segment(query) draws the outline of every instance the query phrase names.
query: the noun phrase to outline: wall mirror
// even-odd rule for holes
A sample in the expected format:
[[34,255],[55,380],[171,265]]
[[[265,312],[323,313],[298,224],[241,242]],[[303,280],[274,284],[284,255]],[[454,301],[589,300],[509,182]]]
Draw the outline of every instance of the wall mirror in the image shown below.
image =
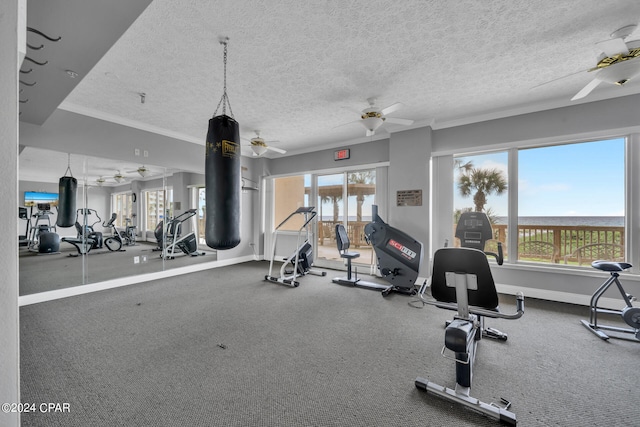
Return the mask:
[[[31,147],[21,147],[19,158],[19,251],[20,295],[27,295],[154,272],[216,260],[216,253],[204,244],[204,221],[202,185],[204,178],[201,174],[178,170],[173,170],[144,163],[142,156],[134,161],[122,161],[78,155]],[[72,175],[77,181],[74,225],[62,227],[57,223],[60,206],[59,177]],[[168,249],[172,242],[178,243]]]

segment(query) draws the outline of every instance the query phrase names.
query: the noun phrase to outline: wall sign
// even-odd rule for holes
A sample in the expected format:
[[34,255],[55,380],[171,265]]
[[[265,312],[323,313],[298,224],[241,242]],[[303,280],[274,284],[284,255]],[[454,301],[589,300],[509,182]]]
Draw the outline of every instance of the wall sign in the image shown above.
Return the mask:
[[334,159],[335,161],[349,159],[350,157],[350,149],[342,149],[334,152]]
[[422,190],[397,190],[397,206],[422,206]]

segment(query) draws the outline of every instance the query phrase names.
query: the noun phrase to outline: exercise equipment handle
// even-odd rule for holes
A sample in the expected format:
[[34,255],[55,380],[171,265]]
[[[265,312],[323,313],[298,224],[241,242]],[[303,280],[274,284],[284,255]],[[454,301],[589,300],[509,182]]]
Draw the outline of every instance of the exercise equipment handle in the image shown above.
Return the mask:
[[488,255],[495,257],[498,265],[503,265],[503,261],[504,261],[502,244],[503,243],[498,241],[497,244],[498,252],[497,254],[492,252],[484,252]]
[[[516,294],[516,313],[503,313],[491,310],[488,310],[480,307],[469,305],[469,312],[476,315],[494,318],[517,319],[521,317],[524,313],[524,295],[521,291]],[[456,311],[458,310],[458,303],[447,303],[434,300],[429,300],[425,298],[423,294],[419,294],[419,298],[426,304],[434,305],[440,308]]]

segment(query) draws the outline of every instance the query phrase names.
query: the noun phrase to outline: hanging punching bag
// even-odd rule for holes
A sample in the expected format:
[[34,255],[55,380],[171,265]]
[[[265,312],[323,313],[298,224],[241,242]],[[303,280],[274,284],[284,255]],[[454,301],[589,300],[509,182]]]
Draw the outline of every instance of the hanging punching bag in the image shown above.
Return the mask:
[[240,216],[241,174],[239,124],[232,118],[224,114],[210,118],[206,142],[205,174],[206,196],[206,222],[205,237],[207,246],[216,249],[230,249],[236,247],[240,242]]
[[76,203],[77,181],[73,176],[62,176],[59,181],[59,199],[57,220],[55,225],[62,227],[70,227],[74,225],[76,220]]

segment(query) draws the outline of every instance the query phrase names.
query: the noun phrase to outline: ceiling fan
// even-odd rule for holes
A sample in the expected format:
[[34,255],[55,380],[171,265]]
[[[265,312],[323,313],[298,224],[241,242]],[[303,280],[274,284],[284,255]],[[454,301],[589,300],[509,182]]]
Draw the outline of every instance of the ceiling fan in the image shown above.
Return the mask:
[[403,125],[407,126],[412,124],[413,120],[390,117],[387,116],[401,108],[402,108],[403,104],[397,102],[381,109],[376,106],[376,97],[372,97],[367,99],[369,107],[363,110],[360,119],[353,122],[346,123],[345,125],[356,122],[360,122],[366,129],[366,136],[370,136],[374,135],[376,130],[385,122]]
[[622,27],[610,34],[610,39],[595,43],[602,51],[598,58],[596,66],[586,71],[595,73],[594,78],[570,100],[571,101],[583,98],[590,94],[600,83],[605,82],[621,86],[633,78],[640,74],[640,39],[628,40],[629,36],[634,32],[637,27],[636,23]]
[[[260,137],[260,131],[255,129],[256,137],[249,140],[251,147],[253,151],[253,155],[257,157],[263,155],[266,151],[270,150],[281,154],[285,154],[286,150],[275,147],[268,145],[264,139]],[[276,143],[279,141],[269,141],[269,143],[276,142]]]
[[143,165],[134,170],[126,171],[126,173],[138,173],[142,178],[149,176],[152,172],[149,168],[145,168],[147,167]]

